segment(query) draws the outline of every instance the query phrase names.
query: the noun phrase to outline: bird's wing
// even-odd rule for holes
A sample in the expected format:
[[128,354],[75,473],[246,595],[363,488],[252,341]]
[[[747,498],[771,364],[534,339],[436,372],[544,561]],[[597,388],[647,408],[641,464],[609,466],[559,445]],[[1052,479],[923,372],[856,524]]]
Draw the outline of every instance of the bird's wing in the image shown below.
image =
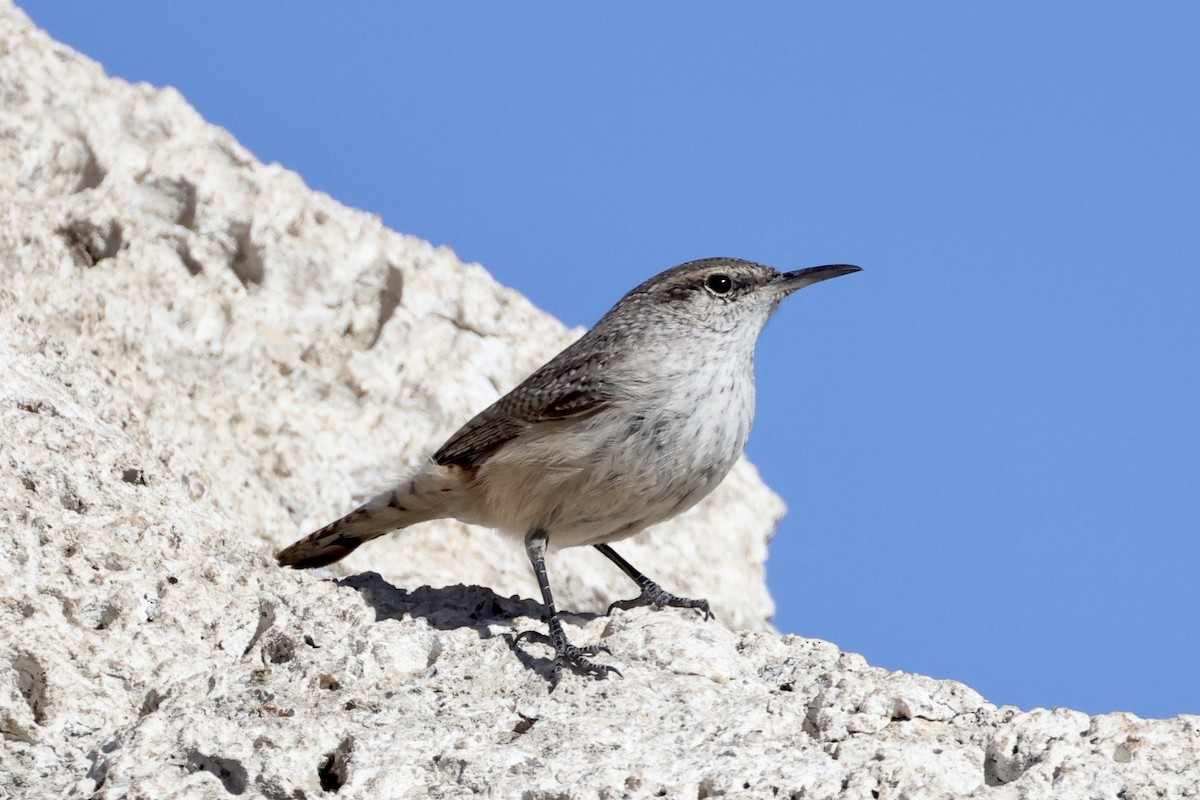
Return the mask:
[[473,418],[451,437],[433,456],[434,461],[441,465],[453,464],[468,468],[478,466],[494,451],[523,432],[540,424],[591,415],[608,406],[613,399],[612,390],[603,379],[606,357],[601,352],[582,357],[577,348],[571,347],[541,368],[510,392]]

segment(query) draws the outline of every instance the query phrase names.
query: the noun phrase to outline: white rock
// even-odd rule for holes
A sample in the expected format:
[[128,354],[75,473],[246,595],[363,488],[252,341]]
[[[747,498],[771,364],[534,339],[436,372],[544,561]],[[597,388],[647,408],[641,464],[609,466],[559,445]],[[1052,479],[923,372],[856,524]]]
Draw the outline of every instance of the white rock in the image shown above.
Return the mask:
[[679,592],[710,597],[721,622],[674,609],[594,615],[632,587],[594,552],[566,552],[551,563],[565,608],[572,637],[606,646],[625,677],[598,682],[567,675],[556,694],[546,694],[547,646],[514,638],[543,625],[536,593],[523,552],[488,531],[435,523],[365,547],[333,580],[276,569],[268,555],[275,547],[344,511],[542,361],[573,335],[482,271],[312,191],[281,167],[260,165],[226,133],[205,124],[175,91],[124,84],[33,28],[22,14],[0,0],[0,688],[0,797],[500,797],[1183,797],[1197,794],[1200,718],[1143,721],[1131,716],[997,709],[962,684],[877,669],[828,643],[774,635],[766,624],[772,607],[762,579],[766,540],[783,507],[744,463],[711,501],[627,548],[629,558]]
[[[108,79],[99,67],[53,42],[10,8],[0,21],[6,49],[0,63],[0,183],[6,291],[14,334],[67,349],[103,378],[104,389],[88,403],[113,423],[142,435],[165,471],[266,553],[335,518],[437,447],[447,435],[577,335],[447,250],[386,230],[374,216],[342,207],[278,166],[262,166],[224,131],[206,124],[175,92]],[[679,593],[708,597],[725,622],[739,627],[766,628],[774,608],[763,581],[767,539],[784,508],[744,463],[706,506],[626,546],[627,558]],[[373,569],[402,584],[481,583],[504,593],[537,594],[523,549],[488,532],[445,521],[380,541],[334,569],[338,575]],[[557,554],[550,563],[565,608],[597,611],[637,590],[597,552]],[[701,546],[729,555],[720,561],[695,557]]]

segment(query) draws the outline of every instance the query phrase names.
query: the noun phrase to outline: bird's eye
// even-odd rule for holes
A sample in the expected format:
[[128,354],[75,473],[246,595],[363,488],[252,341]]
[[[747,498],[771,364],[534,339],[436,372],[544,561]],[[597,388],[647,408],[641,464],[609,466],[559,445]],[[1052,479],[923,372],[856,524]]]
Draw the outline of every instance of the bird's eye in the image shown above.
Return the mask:
[[724,295],[729,293],[732,289],[733,284],[731,279],[728,275],[720,273],[716,273],[708,276],[705,281],[705,285],[707,289],[717,295]]

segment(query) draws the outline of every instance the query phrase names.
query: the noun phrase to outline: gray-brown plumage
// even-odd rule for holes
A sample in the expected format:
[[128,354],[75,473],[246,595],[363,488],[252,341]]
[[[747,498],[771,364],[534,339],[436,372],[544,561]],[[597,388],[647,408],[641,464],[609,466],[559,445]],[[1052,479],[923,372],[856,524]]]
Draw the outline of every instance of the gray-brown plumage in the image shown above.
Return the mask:
[[743,449],[751,427],[754,408],[753,351],[760,330],[783,298],[806,285],[859,270],[850,265],[830,265],[785,273],[740,259],[716,258],[686,263],[661,273],[632,290],[588,332],[511,391],[469,421],[433,454],[432,460],[389,491],[379,494],[351,513],[279,552],[279,564],[299,568],[322,566],[341,559],[367,540],[422,521],[447,517],[494,527],[523,539],[549,613],[550,638],[556,650],[551,685],[557,685],[564,663],[585,674],[604,676],[614,668],[593,662],[567,640],[555,609],[544,562],[546,548],[593,544],[641,587],[640,597],[616,605],[652,604],[698,608],[708,615],[707,601],[675,597],[637,571],[608,545],[694,506],[724,478]]
[[[539,423],[564,420],[596,413],[604,409],[612,398],[605,392],[603,372],[607,357],[602,351],[596,351],[597,340],[584,337],[566,349],[494,404],[478,414],[449,439],[432,457],[437,464],[474,467],[502,445]],[[585,351],[588,344],[592,345],[592,353]]]

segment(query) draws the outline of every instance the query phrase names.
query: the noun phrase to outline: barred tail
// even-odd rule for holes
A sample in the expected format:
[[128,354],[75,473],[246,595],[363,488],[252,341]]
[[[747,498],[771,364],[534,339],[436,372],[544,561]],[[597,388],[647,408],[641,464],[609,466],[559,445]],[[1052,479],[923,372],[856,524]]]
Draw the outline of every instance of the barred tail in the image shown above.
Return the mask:
[[361,544],[389,532],[399,526],[379,518],[379,512],[387,509],[372,509],[367,506],[362,506],[349,514],[285,548],[275,555],[280,566],[302,569],[321,567],[343,559]]
[[363,543],[393,531],[419,522],[455,515],[455,507],[462,478],[459,471],[444,467],[435,467],[417,475],[394,489],[378,494],[357,509],[278,552],[275,557],[281,566],[302,569],[321,567],[342,560]]

